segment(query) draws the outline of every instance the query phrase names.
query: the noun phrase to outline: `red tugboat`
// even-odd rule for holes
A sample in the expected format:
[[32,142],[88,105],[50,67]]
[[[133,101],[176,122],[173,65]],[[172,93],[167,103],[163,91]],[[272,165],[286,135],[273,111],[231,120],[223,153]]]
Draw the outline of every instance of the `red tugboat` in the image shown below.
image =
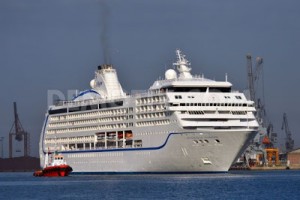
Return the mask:
[[[52,162],[48,163],[44,168],[44,169],[36,171],[33,174],[33,176],[38,176],[38,177],[42,176],[49,177],[57,177],[62,176],[60,177],[68,176],[71,171],[72,173],[73,169],[68,165],[67,164],[62,155],[61,155],[56,152],[55,151],[54,156],[52,156]],[[47,157],[49,157],[49,153],[48,152]]]

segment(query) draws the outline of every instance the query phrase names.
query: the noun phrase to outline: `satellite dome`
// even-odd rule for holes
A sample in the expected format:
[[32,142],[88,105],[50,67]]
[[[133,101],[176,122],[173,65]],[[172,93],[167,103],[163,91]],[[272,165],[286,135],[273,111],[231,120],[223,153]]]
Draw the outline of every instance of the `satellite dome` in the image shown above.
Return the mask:
[[177,78],[177,74],[175,70],[172,69],[168,69],[165,73],[165,77],[167,80],[176,79]]
[[92,89],[93,88],[94,89],[96,85],[95,79],[93,79],[90,81],[90,85]]

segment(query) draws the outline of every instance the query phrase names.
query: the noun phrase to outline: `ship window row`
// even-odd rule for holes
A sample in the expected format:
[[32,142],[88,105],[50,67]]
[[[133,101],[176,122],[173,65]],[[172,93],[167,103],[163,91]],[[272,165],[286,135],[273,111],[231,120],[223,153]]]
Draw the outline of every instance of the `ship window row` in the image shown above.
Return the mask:
[[[69,158],[95,158],[104,157],[102,158],[109,157],[107,158],[116,157],[120,157],[124,156],[123,152],[108,152],[104,153],[83,153],[67,154],[66,157]],[[117,160],[110,161],[98,159],[95,159],[93,160],[78,162],[75,163],[81,163],[85,164],[90,163],[88,164],[95,163],[106,163],[110,162],[111,163],[116,161]],[[136,152],[137,155],[145,156],[149,156],[150,154],[150,152]],[[124,161],[119,160],[118,163],[122,163]]]
[[88,131],[97,130],[100,128],[97,126],[88,126],[84,127],[72,128],[59,129],[55,129],[47,130],[47,134],[55,134],[66,133],[71,132],[84,131]]
[[187,112],[191,115],[203,115],[204,113],[204,111],[189,111]]
[[248,113],[245,111],[232,111],[230,112],[234,115],[245,115]]
[[201,119],[197,118],[195,119],[186,119],[183,121],[187,121],[202,122],[227,122],[230,120],[226,119],[215,118],[211,118]]
[[[71,137],[67,138],[48,138],[45,140],[45,144],[49,146],[50,145],[54,146],[52,145],[62,144],[61,146],[61,150],[76,150],[99,149],[104,149],[123,148],[142,147],[142,140],[138,139],[139,140],[132,140],[132,132],[129,130],[125,131],[111,132],[104,132],[96,133],[97,140],[94,136]],[[103,135],[107,135],[103,137],[101,137]],[[118,136],[118,140],[117,138],[116,136]],[[127,139],[122,139],[125,138]]]
[[97,123],[101,123],[106,122],[104,123],[111,122],[117,122],[126,120],[131,119],[133,119],[133,115],[130,115],[128,116],[110,117],[94,119],[86,120],[82,120],[74,121],[59,123],[49,123],[49,127],[55,127],[66,126],[83,125],[93,124]]
[[166,117],[166,114],[163,112],[158,112],[154,113],[142,114],[137,114],[136,117],[136,119],[146,119],[153,118]]
[[75,121],[66,122],[58,123],[51,123],[50,122],[49,127],[53,127],[66,126],[74,125],[89,124],[96,123],[99,121],[96,119],[91,119],[93,120],[89,120]]
[[96,134],[98,142],[99,141],[109,139],[117,140],[116,139],[120,140],[127,139],[132,139],[133,135],[132,131],[130,130],[124,130],[122,131],[118,131],[102,132],[97,132]]
[[90,105],[85,105],[74,107],[70,107],[58,109],[49,110],[48,112],[50,115],[54,114],[58,114],[72,112],[81,112],[91,110],[102,109],[116,107],[123,106],[123,101],[117,101],[115,102],[111,102],[98,104]]
[[154,121],[147,121],[137,122],[136,125],[138,127],[150,126],[161,125],[165,125],[170,123],[170,121],[168,120],[156,120]]
[[[182,96],[180,95],[175,95],[175,99],[182,99]],[[187,96],[187,98],[194,99],[196,97],[194,96]]]
[[133,123],[120,123],[118,124],[110,124],[94,126],[79,127],[73,128],[57,129],[53,129],[47,130],[46,134],[53,134],[66,133],[71,132],[88,131],[96,130],[111,129],[121,128],[132,127],[133,125]]
[[136,112],[143,112],[156,111],[160,111],[165,109],[165,106],[163,105],[152,105],[148,106],[141,106],[136,108]]
[[142,140],[127,140],[121,141],[113,140],[108,140],[104,141],[98,141],[96,144],[96,149],[110,149],[127,148],[131,148],[142,147]]
[[93,142],[95,138],[95,136],[82,136],[78,137],[70,137],[54,138],[49,138],[45,139],[45,144],[54,144],[61,143],[78,142],[89,142],[87,141]]
[[[124,109],[118,109],[102,111],[89,112],[77,114],[72,114],[60,116],[51,116],[50,119],[52,121],[58,121],[71,119],[84,118],[95,117],[99,116],[116,115],[120,115],[128,113],[128,109],[126,108],[122,108]],[[133,109],[132,107],[130,110],[129,108],[129,112],[131,111],[132,113]]]
[[[108,117],[96,119],[86,120],[74,121],[58,123],[51,123],[50,122],[49,127],[58,127],[63,126],[80,125],[89,124],[105,122],[111,122],[127,120],[129,118],[126,116],[120,116],[116,117]],[[131,117],[133,116],[131,115],[130,115]]]
[[226,106],[233,107],[253,107],[253,105],[252,104],[240,103],[171,103],[168,105],[173,106],[196,106],[211,107],[215,106],[222,107],[228,107]]
[[210,142],[206,139],[204,140],[194,140],[192,141],[196,144],[201,143],[208,143]]
[[198,92],[205,93],[203,92],[220,93],[230,93],[231,91],[231,87],[167,87],[167,92],[193,92],[193,93]]
[[[193,140],[193,143],[196,144],[205,144],[210,143],[210,141],[206,139],[202,140],[202,139],[198,140]],[[222,142],[218,139],[215,139],[214,142],[215,144],[219,144]]]
[[169,133],[166,131],[161,131],[159,132],[144,132],[136,134],[137,136],[140,135],[138,136],[152,135],[158,135],[165,134],[165,135]]
[[150,104],[154,103],[165,102],[166,100],[166,96],[155,96],[151,97],[147,97],[141,98],[136,99],[136,103],[137,105],[146,104]]
[[201,111],[203,110],[199,111],[195,110],[193,111],[181,111],[181,114],[197,115],[212,114],[218,113],[219,114],[226,114],[241,115],[247,115],[248,112],[246,111]]
[[[138,148],[142,147],[142,140],[137,140],[117,141],[112,141],[106,140],[108,141],[89,142],[89,143],[84,142],[84,143],[76,141],[61,143],[60,142],[60,147],[62,151],[84,150],[109,149],[129,148]],[[57,143],[50,143],[49,142],[48,147],[53,146],[59,144]]]
[[[125,162],[122,160],[101,160],[87,161],[89,162],[85,161],[79,160],[81,161],[74,161],[75,164],[81,164],[79,165],[90,164],[115,164],[120,165]],[[82,156],[80,154],[75,156],[79,157],[77,158],[82,158]]]
[[90,153],[70,154],[67,155],[68,158],[81,158],[96,157],[119,157],[123,156],[123,153],[121,152],[108,152],[104,154],[102,153]]

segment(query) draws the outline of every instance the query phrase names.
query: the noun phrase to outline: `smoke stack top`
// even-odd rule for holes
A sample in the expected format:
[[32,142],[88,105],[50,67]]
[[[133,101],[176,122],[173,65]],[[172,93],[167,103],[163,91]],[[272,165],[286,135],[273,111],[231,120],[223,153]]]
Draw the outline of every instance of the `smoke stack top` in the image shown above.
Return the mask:
[[100,21],[101,32],[100,34],[101,44],[103,56],[104,63],[111,63],[110,51],[109,36],[109,26],[110,10],[106,2],[104,1],[103,0],[100,4],[100,14],[101,12]]

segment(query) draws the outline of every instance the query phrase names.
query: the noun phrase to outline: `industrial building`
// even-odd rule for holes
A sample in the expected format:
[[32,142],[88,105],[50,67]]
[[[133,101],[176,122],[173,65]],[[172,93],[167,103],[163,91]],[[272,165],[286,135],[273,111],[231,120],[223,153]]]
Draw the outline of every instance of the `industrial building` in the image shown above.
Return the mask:
[[287,155],[288,164],[290,169],[299,169],[300,167],[300,148],[296,149],[292,151],[290,151]]

